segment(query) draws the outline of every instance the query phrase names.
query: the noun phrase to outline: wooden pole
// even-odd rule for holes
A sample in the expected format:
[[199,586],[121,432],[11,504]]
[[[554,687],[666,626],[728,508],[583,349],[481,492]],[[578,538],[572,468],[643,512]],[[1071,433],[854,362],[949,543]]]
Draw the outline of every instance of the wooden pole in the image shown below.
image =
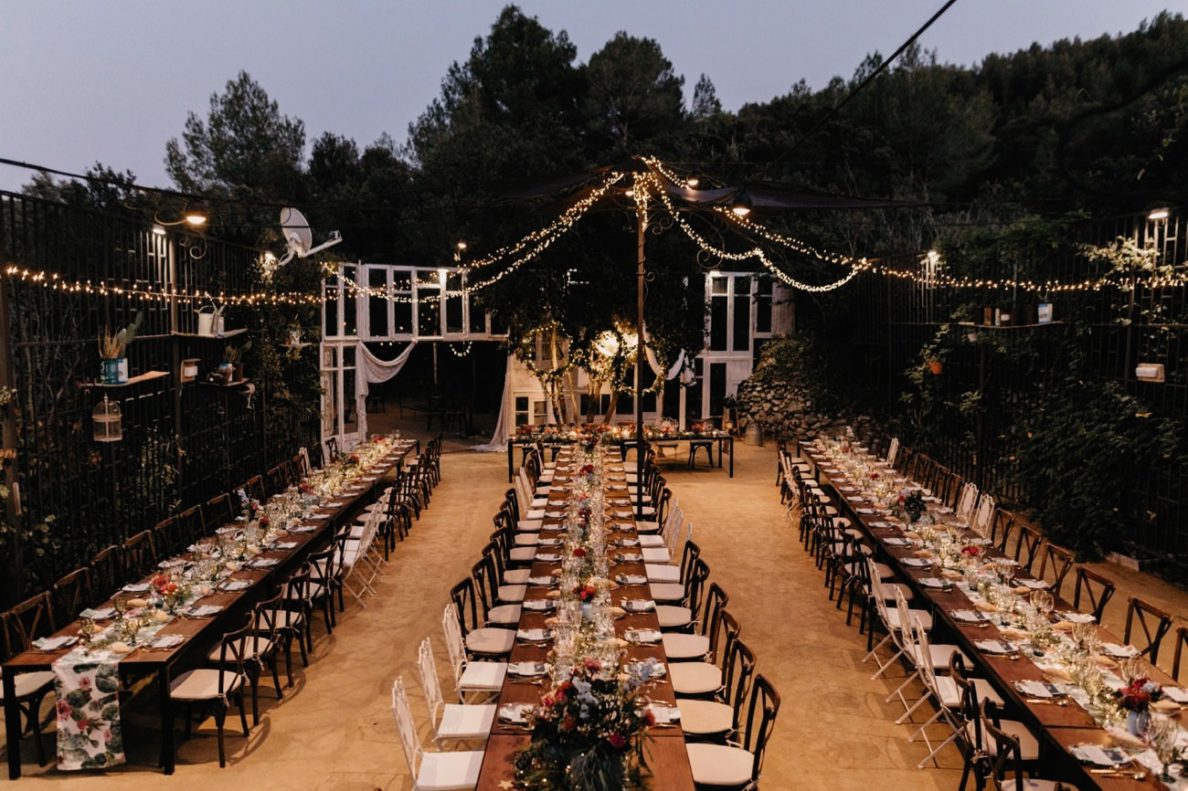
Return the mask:
[[637,455],[636,496],[636,520],[643,519],[644,451],[645,445],[643,423],[642,382],[643,329],[644,325],[646,261],[645,252],[645,237],[647,226],[647,219],[646,197],[637,192],[637,345],[635,367],[634,393],[635,397],[635,430]]

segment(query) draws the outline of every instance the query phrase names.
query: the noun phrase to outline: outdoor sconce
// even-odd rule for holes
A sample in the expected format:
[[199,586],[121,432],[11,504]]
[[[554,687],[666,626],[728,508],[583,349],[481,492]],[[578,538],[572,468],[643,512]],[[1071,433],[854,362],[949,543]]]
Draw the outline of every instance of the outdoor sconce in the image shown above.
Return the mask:
[[122,411],[118,403],[111,402],[105,394],[103,400],[94,409],[92,414],[93,420],[93,439],[98,442],[117,442],[122,440]]
[[1163,364],[1151,363],[1139,363],[1136,367],[1135,374],[1138,381],[1158,383],[1163,383],[1165,380],[1165,370]]
[[745,217],[751,213],[753,205],[751,197],[745,188],[738,193],[730,207],[731,212],[740,217]]

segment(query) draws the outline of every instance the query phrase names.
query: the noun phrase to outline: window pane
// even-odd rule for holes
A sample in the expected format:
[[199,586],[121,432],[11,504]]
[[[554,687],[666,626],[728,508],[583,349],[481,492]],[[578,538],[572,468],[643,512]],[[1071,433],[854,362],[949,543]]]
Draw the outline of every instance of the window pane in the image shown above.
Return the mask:
[[[747,351],[750,347],[750,336],[751,322],[750,315],[751,299],[748,293],[739,294],[737,290],[734,298],[733,333],[733,351]],[[737,283],[736,286],[746,284],[745,279]]]
[[710,313],[710,327],[709,350],[714,351],[725,351],[727,347],[727,315],[728,299],[724,296],[713,296],[711,300]]
[[528,416],[529,400],[527,397],[517,396],[514,401],[515,423],[516,426],[527,425],[529,421]]
[[438,298],[440,291],[436,289],[418,289],[418,334],[422,336],[439,336],[441,332],[440,311],[441,307]]
[[[371,336],[386,336],[390,334],[390,329],[388,325],[388,300],[381,296],[370,296],[369,301],[369,332]],[[370,269],[368,275],[368,284],[372,289],[381,290],[387,287],[387,271],[383,269]]]
[[[463,329],[463,322],[462,295],[458,293],[456,296],[451,296],[446,299],[446,332],[461,333]],[[447,291],[460,292],[462,285],[460,273],[451,273],[447,279]]]
[[356,365],[356,361],[357,347],[354,345],[343,346],[343,366],[346,368],[354,368]]
[[344,266],[341,271],[344,285],[342,289],[341,299],[343,314],[343,334],[349,336],[357,334],[357,324],[358,302],[356,292],[352,291],[346,284],[355,282],[356,266]]
[[412,303],[405,301],[397,301],[393,303],[394,321],[394,333],[399,334],[412,334]]
[[722,363],[711,363],[709,375],[710,400],[708,417],[720,416],[722,412],[722,402],[726,394],[726,365]]
[[411,273],[407,270],[393,270],[392,274],[394,291],[409,293],[411,292]]
[[338,317],[339,305],[337,279],[333,277],[326,280],[325,297],[323,312],[324,316],[324,336],[329,337],[335,337],[339,335],[339,322]]
[[711,294],[727,294],[728,286],[728,281],[726,277],[711,277]]

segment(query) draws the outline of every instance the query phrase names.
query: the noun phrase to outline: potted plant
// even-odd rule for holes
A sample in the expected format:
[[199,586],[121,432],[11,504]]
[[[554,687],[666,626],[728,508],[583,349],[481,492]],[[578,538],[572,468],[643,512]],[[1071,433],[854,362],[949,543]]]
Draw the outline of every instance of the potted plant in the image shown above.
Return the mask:
[[122,384],[128,381],[129,376],[127,359],[125,355],[127,347],[135,338],[144,318],[144,311],[138,311],[133,323],[114,334],[107,327],[99,339],[99,352],[101,360],[100,381],[104,384]]
[[251,348],[252,343],[250,339],[240,347],[228,343],[224,349],[223,362],[219,367],[220,371],[225,371],[225,380],[228,384],[245,378],[243,367],[243,354]]

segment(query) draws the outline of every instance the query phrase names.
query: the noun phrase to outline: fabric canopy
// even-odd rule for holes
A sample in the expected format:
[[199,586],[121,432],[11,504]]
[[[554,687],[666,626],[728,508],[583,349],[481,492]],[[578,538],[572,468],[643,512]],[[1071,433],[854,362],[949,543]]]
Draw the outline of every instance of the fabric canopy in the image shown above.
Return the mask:
[[383,360],[373,354],[361,340],[358,344],[358,348],[356,408],[361,436],[366,436],[367,429],[366,404],[370,384],[376,384],[388,381],[398,375],[408,361],[417,343],[414,339],[396,358],[390,361]]

